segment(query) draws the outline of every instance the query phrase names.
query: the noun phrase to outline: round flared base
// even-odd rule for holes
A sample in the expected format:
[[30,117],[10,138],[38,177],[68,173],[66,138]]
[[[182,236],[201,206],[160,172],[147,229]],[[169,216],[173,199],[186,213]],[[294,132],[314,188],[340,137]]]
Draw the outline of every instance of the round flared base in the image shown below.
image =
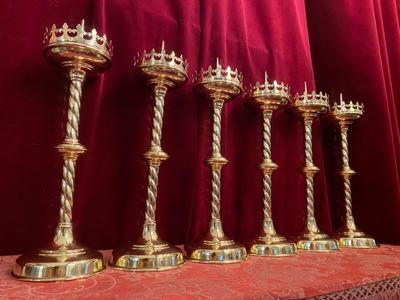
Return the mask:
[[157,243],[148,243],[138,244],[126,249],[118,249],[113,251],[111,260],[110,261],[110,266],[128,271],[162,271],[176,268],[180,265],[184,263],[183,255],[180,249],[161,241],[157,241]]
[[339,243],[340,247],[347,248],[374,248],[378,247],[375,240],[373,238],[366,235],[362,232],[360,231],[356,231],[354,232],[344,232],[339,235]]
[[206,240],[201,241],[197,246],[189,246],[188,253],[188,258],[194,262],[207,263],[223,264],[240,262],[246,259],[247,253],[245,247],[242,246],[230,240]]
[[316,234],[305,234],[297,243],[297,248],[301,250],[310,251],[335,251],[339,250],[339,244],[337,240],[329,237],[328,235],[322,233],[318,233]]
[[23,255],[18,257],[16,261],[16,264],[11,274],[18,279],[29,281],[57,281],[78,279],[88,277],[105,269],[105,265],[102,254],[100,252],[83,248],[75,248],[71,249],[47,249],[39,250],[33,253]]
[[257,238],[252,243],[248,245],[248,250],[250,255],[265,256],[292,256],[297,254],[297,249],[296,244],[288,241],[284,237],[277,235],[272,236],[261,236]]

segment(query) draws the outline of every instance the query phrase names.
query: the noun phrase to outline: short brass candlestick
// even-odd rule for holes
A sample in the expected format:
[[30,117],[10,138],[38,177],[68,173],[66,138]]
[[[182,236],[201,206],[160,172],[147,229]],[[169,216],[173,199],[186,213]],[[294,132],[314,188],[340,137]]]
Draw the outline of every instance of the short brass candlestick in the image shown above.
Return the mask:
[[265,256],[282,256],[295,255],[297,252],[296,244],[288,241],[284,237],[277,234],[274,227],[271,209],[271,181],[272,173],[279,167],[271,160],[271,121],[273,112],[287,105],[290,98],[288,86],[283,83],[279,84],[275,80],[271,83],[268,82],[267,74],[265,72],[265,79],[264,83],[257,82],[246,91],[245,96],[246,101],[254,105],[262,112],[263,122],[263,160],[259,167],[263,173],[263,210],[264,216],[262,232],[257,236],[255,240],[248,244],[248,250],[250,254]]
[[351,169],[349,164],[348,135],[348,128],[353,122],[355,120],[359,118],[363,115],[364,107],[357,102],[353,103],[351,100],[346,104],[343,100],[342,94],[340,94],[340,104],[334,103],[331,109],[331,115],[340,127],[341,133],[342,163],[342,169],[340,173],[343,178],[346,215],[346,220],[344,229],[339,236],[339,243],[341,247],[352,248],[373,248],[377,246],[375,240],[358,229],[353,218],[351,189],[350,178],[357,173]]
[[307,93],[307,85],[302,95],[296,94],[294,101],[294,108],[295,110],[303,120],[305,133],[304,137],[305,143],[305,167],[302,169],[306,179],[306,204],[307,210],[306,231],[297,243],[297,247],[302,250],[326,251],[327,250],[338,250],[339,246],[337,240],[328,237],[328,235],[321,232],[320,231],[317,225],[314,214],[314,184],[313,180],[314,176],[319,170],[313,163],[312,144],[312,128],[313,120],[320,114],[327,112],[329,108],[328,95],[321,92],[318,94],[314,91],[311,93]]
[[86,148],[78,141],[78,135],[82,87],[86,75],[98,73],[107,70],[111,65],[112,47],[105,35],[99,36],[95,29],[86,33],[83,20],[76,28],[69,28],[65,22],[60,29],[53,25],[50,30],[46,30],[44,41],[46,45],[44,49],[44,57],[58,64],[66,70],[70,81],[69,94],[69,106],[65,140],[57,148],[64,160],[63,171],[60,213],[59,220],[52,243],[48,247],[29,254],[23,255],[17,258],[16,265],[13,271],[13,275],[20,279],[36,281],[70,280],[89,276],[104,269],[105,265],[100,252],[85,248],[76,243],[73,233],[72,224],[72,210],[74,194],[76,162],[80,154],[86,153]]
[[144,155],[149,165],[148,183],[146,205],[145,218],[142,235],[130,248],[114,250],[110,263],[112,266],[126,270],[139,271],[160,271],[175,268],[184,262],[182,252],[177,248],[160,239],[157,232],[155,215],[158,183],[159,169],[161,162],[167,159],[168,155],[161,149],[161,140],[163,119],[164,101],[168,89],[181,85],[187,80],[187,63],[182,56],[178,56],[173,52],[167,53],[164,46],[164,42],[162,42],[161,52],[156,52],[153,48],[150,53],[145,52],[136,58],[134,68],[134,72],[136,76],[142,79],[152,88],[155,102],[154,109],[152,136],[150,148]]
[[221,154],[221,116],[224,103],[242,92],[242,76],[237,70],[233,70],[229,67],[222,69],[217,57],[216,67],[214,70],[210,65],[206,71],[201,70],[194,78],[193,83],[195,91],[205,94],[212,100],[213,110],[212,156],[207,161],[211,168],[212,172],[212,187],[211,218],[209,232],[203,240],[196,245],[191,245],[187,246],[189,258],[194,261],[206,263],[230,263],[242,261],[246,258],[246,249],[242,246],[227,238],[224,233],[220,217],[220,192],[221,168],[229,162]]

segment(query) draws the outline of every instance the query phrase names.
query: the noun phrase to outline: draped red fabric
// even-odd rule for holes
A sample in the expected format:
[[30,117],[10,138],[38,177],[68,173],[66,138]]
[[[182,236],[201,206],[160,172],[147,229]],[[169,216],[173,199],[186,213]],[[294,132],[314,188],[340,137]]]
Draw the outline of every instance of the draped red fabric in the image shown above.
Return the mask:
[[[67,104],[67,80],[62,71],[45,61],[41,53],[44,29],[54,23],[60,26],[64,21],[75,26],[82,18],[112,39],[114,46],[113,67],[102,76],[89,78],[84,85],[81,114],[80,141],[90,150],[78,160],[73,216],[76,236],[81,243],[96,248],[113,248],[129,244],[141,233],[146,197],[147,167],[142,155],[150,145],[152,106],[151,91],[133,77],[133,59],[137,52],[160,47],[163,39],[168,52],[174,50],[188,59],[190,76],[199,68],[214,64],[217,56],[226,65],[236,67],[243,72],[245,85],[263,78],[265,69],[271,78],[289,83],[292,94],[302,90],[306,80],[309,87],[328,92],[333,102],[341,91],[346,97],[365,103],[366,115],[353,125],[350,132],[351,165],[358,173],[352,181],[354,212],[358,225],[381,242],[400,243],[400,186],[399,182],[400,158],[399,118],[400,114],[400,45],[399,4],[395,1],[320,0],[218,1],[93,0],[51,1],[0,1],[0,142],[1,171],[0,253],[19,253],[39,247],[51,239],[58,216],[62,161],[53,147],[63,141]],[[182,244],[202,237],[207,232],[210,216],[210,169],[203,163],[211,154],[211,109],[209,99],[194,94],[190,81],[180,88],[167,93],[162,142],[164,151],[171,157],[161,166],[156,216],[160,236],[173,243]],[[221,152],[230,162],[222,170],[221,218],[227,235],[242,242],[260,231],[262,218],[261,158],[261,120],[259,111],[245,105],[241,96],[224,105]],[[302,124],[288,108],[275,113],[272,122],[272,158],[280,166],[273,176],[273,216],[277,230],[286,235],[296,235],[303,229],[305,221],[305,182],[301,173],[304,157]],[[336,174],[340,166],[337,130],[327,118],[321,118],[314,125],[314,161],[321,170],[315,177],[316,218],[322,230],[332,233],[339,228],[343,215],[340,182]]]

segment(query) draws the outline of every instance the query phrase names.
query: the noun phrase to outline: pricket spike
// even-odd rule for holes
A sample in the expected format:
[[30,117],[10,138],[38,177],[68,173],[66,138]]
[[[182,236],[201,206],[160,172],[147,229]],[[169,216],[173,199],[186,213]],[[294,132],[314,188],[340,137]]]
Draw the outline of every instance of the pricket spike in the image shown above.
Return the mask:
[[166,52],[165,49],[165,44],[164,40],[162,40],[161,51],[161,53],[165,53]]

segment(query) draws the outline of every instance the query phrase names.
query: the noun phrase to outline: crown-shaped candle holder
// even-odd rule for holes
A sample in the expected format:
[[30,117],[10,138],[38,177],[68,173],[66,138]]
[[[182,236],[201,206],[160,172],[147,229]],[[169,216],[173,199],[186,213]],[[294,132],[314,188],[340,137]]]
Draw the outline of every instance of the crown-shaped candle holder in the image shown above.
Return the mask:
[[111,60],[113,47],[111,42],[107,39],[106,35],[100,36],[94,28],[90,31],[85,31],[85,23],[84,20],[74,28],[69,27],[68,23],[64,23],[61,28],[57,28],[54,24],[49,30],[47,27],[44,36],[44,43],[46,46],[44,50],[44,55],[49,59],[57,63],[69,62],[72,55],[75,61],[80,61],[86,69],[86,72],[95,71],[103,71],[111,66]]
[[287,105],[290,98],[289,91],[289,87],[283,83],[278,83],[274,80],[272,83],[268,82],[267,74],[265,72],[265,78],[263,83],[257,82],[254,86],[250,86],[245,92],[244,97],[246,102],[254,105],[261,111],[263,119],[263,160],[259,167],[263,173],[263,212],[264,216],[263,223],[263,228],[256,238],[247,245],[249,253],[253,255],[270,256],[282,256],[295,255],[297,252],[296,244],[288,241],[282,236],[277,234],[273,223],[271,207],[271,201],[272,173],[279,167],[271,160],[271,123],[272,115],[274,111]]
[[331,107],[331,113],[334,118],[339,121],[351,121],[359,118],[363,115],[364,111],[364,105],[357,102],[349,101],[348,103],[344,103],[342,94],[340,94],[340,102],[338,103],[334,102],[334,103]]
[[364,105],[351,101],[347,102],[343,101],[343,97],[340,93],[340,102],[338,105],[336,102],[332,105],[330,114],[333,118],[340,128],[342,156],[342,169],[340,173],[343,178],[346,218],[343,230],[338,235],[340,247],[349,248],[375,248],[377,245],[374,239],[358,229],[354,221],[352,205],[351,185],[350,181],[352,176],[357,173],[350,168],[349,161],[348,138],[348,130],[353,121],[361,117],[364,112]]
[[13,274],[18,279],[34,281],[48,281],[71,280],[86,277],[103,270],[105,266],[101,252],[88,249],[78,244],[74,238],[72,225],[72,210],[74,199],[76,165],[79,155],[86,152],[86,148],[80,144],[78,137],[79,127],[82,86],[87,74],[102,72],[111,66],[111,42],[108,42],[106,36],[99,36],[94,28],[91,32],[86,32],[84,28],[84,21],[74,29],[65,24],[59,29],[54,24],[50,30],[46,30],[44,42],[44,57],[66,69],[70,83],[69,90],[69,106],[67,119],[65,140],[57,148],[64,160],[62,182],[61,203],[59,213],[59,219],[52,242],[44,249],[38,250],[32,253],[23,255],[17,258]]
[[229,66],[224,69],[219,62],[219,60],[217,57],[216,66],[214,69],[211,65],[205,70],[202,69],[194,75],[193,79],[193,83],[194,87],[197,92],[202,93],[209,95],[222,94],[225,100],[229,100],[233,97],[241,93],[243,89],[243,76],[237,69],[233,69]]
[[220,64],[217,57],[215,69],[210,65],[206,71],[202,70],[196,74],[193,79],[193,84],[194,90],[207,96],[212,100],[213,108],[212,156],[206,161],[211,168],[212,178],[211,213],[211,218],[209,230],[207,234],[200,242],[187,245],[187,254],[190,259],[194,261],[206,263],[230,263],[242,261],[246,258],[246,248],[227,238],[224,233],[220,217],[221,173],[221,169],[229,161],[223,157],[221,153],[221,118],[224,102],[230,100],[242,92],[242,75],[235,69],[234,71],[231,67],[223,68]]
[[154,109],[151,144],[149,150],[144,154],[149,166],[147,194],[145,214],[145,219],[142,234],[133,245],[127,248],[114,250],[112,256],[110,263],[114,267],[126,270],[139,271],[161,271],[176,268],[184,262],[183,255],[181,250],[164,241],[158,236],[155,217],[159,174],[159,168],[162,162],[168,158],[168,155],[162,150],[161,146],[162,126],[163,122],[164,102],[168,89],[181,85],[187,80],[187,63],[182,56],[176,56],[174,52],[166,53],[164,42],[162,42],[161,51],[157,53],[154,49],[149,52],[135,58],[134,71],[135,76],[142,79],[152,88],[155,103]]
[[327,94],[313,92],[308,93],[306,83],[304,93],[295,95],[293,103],[293,108],[302,119],[304,124],[305,161],[305,167],[302,169],[306,179],[306,209],[307,213],[306,220],[306,229],[304,234],[299,239],[297,243],[297,247],[302,250],[312,250],[317,251],[338,250],[339,248],[338,241],[321,232],[317,225],[314,212],[314,176],[320,169],[313,164],[312,139],[312,128],[313,120],[319,115],[327,112],[329,108],[329,98]]

